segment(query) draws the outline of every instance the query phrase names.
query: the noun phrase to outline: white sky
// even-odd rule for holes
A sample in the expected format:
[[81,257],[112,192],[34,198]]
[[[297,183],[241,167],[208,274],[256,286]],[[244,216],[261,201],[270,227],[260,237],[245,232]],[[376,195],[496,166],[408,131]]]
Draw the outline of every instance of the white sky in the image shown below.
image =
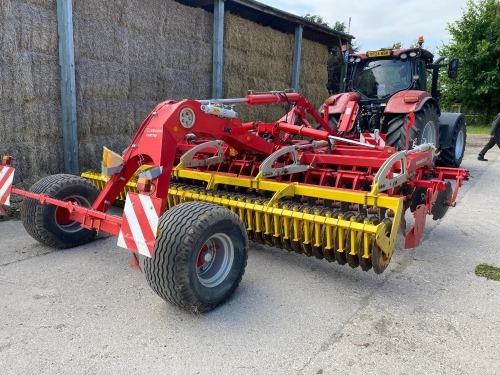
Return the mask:
[[466,7],[466,0],[355,0],[351,1],[341,0],[295,0],[291,1],[279,0],[257,0],[257,1],[299,16],[307,14],[320,15],[331,27],[336,21],[343,22],[347,25],[351,16],[350,34],[354,36],[357,45],[361,47],[359,51],[375,50],[389,46],[396,42],[401,42],[404,47],[408,47],[416,41],[419,35],[423,35],[425,40],[424,47],[432,52],[437,54],[437,48],[449,42],[450,37],[446,29],[448,24],[460,19]]

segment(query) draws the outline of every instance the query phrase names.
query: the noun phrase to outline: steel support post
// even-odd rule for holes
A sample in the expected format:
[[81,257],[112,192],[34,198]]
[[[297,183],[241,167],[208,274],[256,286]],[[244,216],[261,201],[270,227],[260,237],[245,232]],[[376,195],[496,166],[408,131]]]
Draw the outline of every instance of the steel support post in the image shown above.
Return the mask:
[[214,17],[213,40],[213,67],[212,98],[218,99],[222,98],[223,92],[223,68],[224,46],[224,0],[214,0]]
[[294,44],[293,58],[292,77],[292,87],[297,93],[299,89],[300,72],[301,66],[301,51],[302,45],[303,25],[297,25],[295,29]]
[[59,62],[61,69],[60,85],[61,89],[62,124],[63,128],[64,158],[64,169],[66,173],[75,174],[79,173],[78,150],[77,123],[76,96],[74,49],[72,6],[72,0],[57,0],[57,14],[59,45]]

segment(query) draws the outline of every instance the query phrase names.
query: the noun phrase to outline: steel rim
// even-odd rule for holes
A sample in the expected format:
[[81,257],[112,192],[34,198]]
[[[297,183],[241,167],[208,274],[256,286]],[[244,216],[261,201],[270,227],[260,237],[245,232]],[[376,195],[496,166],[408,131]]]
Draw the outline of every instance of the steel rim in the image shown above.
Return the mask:
[[430,143],[436,145],[436,138],[435,125],[433,121],[430,121],[426,123],[422,132],[422,143]]
[[463,153],[465,142],[465,136],[463,130],[460,130],[457,136],[455,148],[455,158],[456,160],[460,159]]
[[217,286],[223,282],[227,277],[231,269],[234,259],[234,254],[235,254],[233,242],[226,234],[218,233],[209,238],[203,245],[198,253],[197,262],[197,275],[198,279],[202,285],[208,288],[212,288]]
[[[70,212],[66,208],[60,207],[56,207],[54,214],[54,221],[58,228],[64,232],[73,233],[77,232],[82,229],[81,227],[81,223],[70,219]],[[78,206],[89,207],[91,206],[90,202],[85,198],[81,196],[71,196],[64,199],[65,202],[72,202],[78,205]]]

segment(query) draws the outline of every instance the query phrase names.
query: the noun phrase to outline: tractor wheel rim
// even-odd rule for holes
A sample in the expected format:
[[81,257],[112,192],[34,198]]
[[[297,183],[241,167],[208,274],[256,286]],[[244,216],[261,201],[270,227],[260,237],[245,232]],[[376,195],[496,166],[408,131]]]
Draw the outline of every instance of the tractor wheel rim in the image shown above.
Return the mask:
[[212,288],[217,286],[223,282],[227,277],[231,269],[234,259],[235,252],[233,243],[228,235],[221,233],[217,233],[210,237],[201,248],[198,254],[197,261],[197,275],[198,279],[202,285],[208,288]]
[[461,130],[460,130],[457,136],[455,148],[455,159],[459,160],[463,153],[465,143],[465,139],[464,132]]
[[[70,219],[70,215],[69,211],[65,208],[57,206],[54,213],[54,221],[58,228],[63,231],[69,233],[73,233],[77,232],[82,229],[81,223]],[[85,198],[81,196],[69,196],[64,199],[65,202],[72,202],[79,206],[87,207],[91,206],[90,202]]]
[[435,129],[435,125],[433,121],[430,121],[426,123],[422,132],[422,142],[429,143],[436,145]]

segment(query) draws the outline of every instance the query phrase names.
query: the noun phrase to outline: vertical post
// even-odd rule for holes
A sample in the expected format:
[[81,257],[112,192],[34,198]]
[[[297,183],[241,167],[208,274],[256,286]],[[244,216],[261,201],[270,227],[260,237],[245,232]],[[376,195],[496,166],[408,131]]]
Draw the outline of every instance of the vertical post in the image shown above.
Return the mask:
[[214,3],[213,49],[213,63],[212,98],[221,99],[223,94],[223,68],[224,26],[224,0],[215,0]]
[[292,74],[292,87],[297,93],[299,89],[300,72],[301,66],[301,49],[302,45],[303,25],[297,25],[295,29],[294,44]]
[[341,41],[339,38],[340,48],[342,52],[342,60],[340,78],[340,82],[339,89],[340,93],[344,93],[346,90],[347,68],[348,59],[349,51],[349,47],[348,40],[345,45],[345,49],[344,51],[344,46],[342,43],[342,39]]
[[61,90],[62,124],[63,130],[64,158],[64,169],[66,173],[75,174],[79,173],[77,126],[76,103],[75,67],[74,56],[73,22],[72,15],[72,0],[57,0],[57,14],[59,45],[59,62],[61,70],[60,86]]

